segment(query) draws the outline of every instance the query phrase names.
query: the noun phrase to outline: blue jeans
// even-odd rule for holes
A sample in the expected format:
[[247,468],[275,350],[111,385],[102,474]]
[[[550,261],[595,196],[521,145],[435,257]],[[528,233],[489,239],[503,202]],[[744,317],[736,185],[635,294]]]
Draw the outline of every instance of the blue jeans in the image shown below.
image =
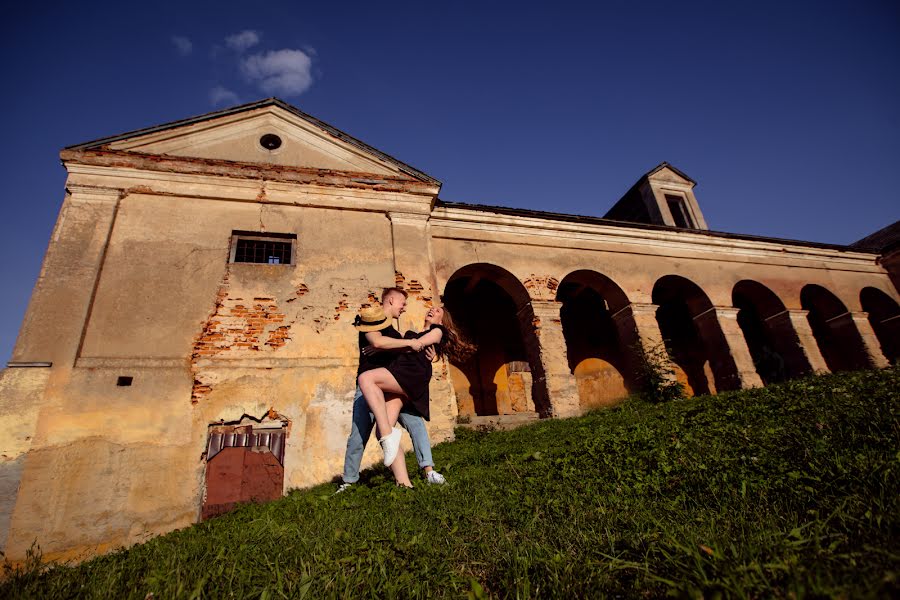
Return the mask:
[[[346,449],[343,477],[343,481],[347,483],[354,483],[358,481],[360,468],[364,449],[374,427],[374,417],[370,412],[361,390],[357,387],[353,405],[352,426]],[[399,423],[409,432],[418,464],[420,468],[433,467],[434,463],[432,458],[430,441],[426,427],[424,418],[417,414],[408,411],[404,407],[399,414]]]

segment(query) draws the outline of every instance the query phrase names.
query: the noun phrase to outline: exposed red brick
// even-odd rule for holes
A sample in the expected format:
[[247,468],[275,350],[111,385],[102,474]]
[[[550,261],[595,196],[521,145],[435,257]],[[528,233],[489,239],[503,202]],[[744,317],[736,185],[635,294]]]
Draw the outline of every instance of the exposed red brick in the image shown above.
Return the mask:
[[417,295],[423,291],[424,289],[422,285],[419,281],[415,279],[411,279],[408,284],[407,291],[412,295]]
[[555,297],[559,282],[556,278],[549,276],[540,276],[533,274],[524,280],[523,284],[533,298],[545,298],[549,299]]
[[210,359],[223,352],[244,351],[260,352],[267,347],[273,351],[283,347],[290,339],[290,324],[284,324],[286,314],[278,311],[277,301],[270,297],[254,297],[252,306],[248,306],[242,298],[228,298],[228,275],[226,274],[216,296],[214,309],[194,344],[192,355],[192,369],[195,374],[195,380],[192,390],[191,400],[194,404],[211,392],[212,388],[201,381],[197,359]]

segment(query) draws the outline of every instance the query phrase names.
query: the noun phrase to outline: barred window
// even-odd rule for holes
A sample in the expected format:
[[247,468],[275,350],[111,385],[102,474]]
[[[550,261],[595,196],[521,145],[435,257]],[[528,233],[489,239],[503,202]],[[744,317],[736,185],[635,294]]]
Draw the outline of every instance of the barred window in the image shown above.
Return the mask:
[[293,250],[296,234],[284,234],[241,232],[233,231],[231,262],[237,263],[280,264],[288,265],[293,264]]

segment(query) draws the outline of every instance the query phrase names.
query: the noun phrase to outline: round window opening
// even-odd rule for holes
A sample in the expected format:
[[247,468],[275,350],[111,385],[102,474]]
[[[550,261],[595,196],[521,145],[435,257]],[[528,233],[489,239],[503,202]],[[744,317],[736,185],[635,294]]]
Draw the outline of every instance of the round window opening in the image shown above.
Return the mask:
[[259,142],[262,147],[270,151],[278,149],[282,145],[282,141],[280,137],[274,134],[265,134],[260,138]]

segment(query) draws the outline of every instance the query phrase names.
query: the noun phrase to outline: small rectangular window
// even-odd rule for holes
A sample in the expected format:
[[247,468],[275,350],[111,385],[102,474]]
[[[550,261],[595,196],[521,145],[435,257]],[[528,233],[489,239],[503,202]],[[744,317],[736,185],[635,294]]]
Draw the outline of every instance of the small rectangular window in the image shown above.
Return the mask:
[[695,228],[687,209],[684,198],[667,194],[665,198],[676,227],[683,228]]
[[293,251],[296,234],[284,234],[241,232],[233,231],[231,262],[238,263],[273,264],[281,264],[288,265],[293,264]]

